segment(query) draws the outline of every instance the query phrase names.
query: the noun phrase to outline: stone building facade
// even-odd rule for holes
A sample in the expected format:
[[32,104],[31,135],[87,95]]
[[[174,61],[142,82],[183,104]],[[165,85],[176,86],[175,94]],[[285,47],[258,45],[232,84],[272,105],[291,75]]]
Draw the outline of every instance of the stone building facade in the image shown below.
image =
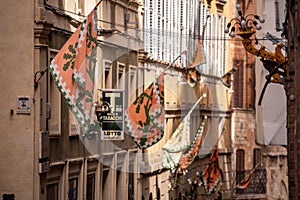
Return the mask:
[[[144,151],[138,148],[129,135],[125,133],[125,140],[117,142],[102,141],[97,134],[90,140],[82,140],[78,134],[73,117],[46,68],[50,62],[97,2],[78,0],[34,0],[29,1],[1,2],[0,23],[6,28],[0,30],[0,56],[3,66],[0,70],[0,83],[5,95],[0,100],[2,111],[0,115],[0,127],[2,131],[1,146],[1,165],[0,194],[3,199],[82,199],[112,200],[127,199],[182,199],[192,193],[196,195],[196,199],[224,198],[249,199],[268,199],[272,197],[287,199],[286,150],[283,146],[267,147],[259,145],[255,142],[256,125],[254,80],[255,58],[246,53],[239,40],[217,40],[225,37],[224,30],[227,21],[234,16],[235,2],[222,0],[204,1],[189,1],[190,4],[180,4],[184,2],[151,1],[151,6],[141,1],[109,1],[103,0],[98,8],[99,44],[98,57],[98,89],[121,89],[125,91],[125,106],[129,105],[157,76],[157,72],[166,69],[190,41],[167,40],[156,37],[164,32],[155,32],[155,37],[151,38],[147,33],[152,33],[149,18],[149,13],[154,10],[153,21],[156,16],[160,24],[172,34],[179,32],[186,37],[190,34],[199,37],[207,20],[206,35],[203,45],[207,51],[206,63],[199,70],[196,87],[192,88],[185,81],[187,61],[193,56],[182,57],[166,72],[165,83],[166,92],[165,108],[166,112],[165,135],[160,142]],[[214,137],[207,137],[200,154],[190,166],[187,174],[181,176],[181,184],[173,190],[168,187],[173,176],[170,170],[163,169],[161,165],[162,155],[160,151],[180,122],[196,100],[204,93],[208,94],[192,117],[192,132],[199,123],[199,117],[207,116],[209,123],[204,132]],[[190,181],[199,181],[199,173],[205,169],[211,152],[217,142],[219,150],[219,165],[223,172],[223,182],[211,196],[207,196],[202,187],[195,187]],[[245,170],[252,168],[261,160],[263,164],[256,177],[262,176],[261,190],[237,191],[232,189],[245,174]],[[239,65],[238,71],[233,75],[232,88],[227,88],[220,78],[227,70]],[[247,13],[255,13],[259,5],[257,1],[239,1]],[[224,118],[224,125],[217,132],[210,126],[214,118]],[[172,6],[174,13],[168,20],[160,15]],[[192,44],[190,52],[196,51],[196,45]],[[186,6],[177,13],[178,5]],[[155,43],[159,44],[157,49],[152,48]],[[143,29],[146,22],[150,24]]]
[[[280,85],[270,84],[264,97],[262,105],[258,105],[258,100],[261,94],[261,90],[267,74],[260,59],[245,50],[239,37],[237,35],[230,45],[230,51],[234,52],[233,61],[234,65],[241,64],[233,78],[233,94],[232,105],[233,109],[232,120],[232,140],[233,150],[232,163],[234,181],[238,182],[240,176],[260,163],[259,166],[253,176],[253,186],[251,183],[248,190],[236,190],[234,196],[238,199],[250,199],[254,198],[263,199],[270,199],[274,198],[283,199],[288,199],[287,164],[287,149],[281,145],[285,145],[284,137],[286,137],[285,122],[282,129],[267,129],[262,133],[261,128],[268,120],[268,116],[260,117],[261,110],[264,109],[264,115],[270,109],[277,110],[283,108],[284,103],[278,103],[281,105],[277,107],[271,107],[273,101],[280,101],[284,102],[284,96],[273,97],[272,95],[281,95],[283,90]],[[267,47],[272,53],[275,47],[274,44],[268,45],[269,40],[265,36],[268,32],[279,35],[280,33],[275,33],[275,17],[280,13],[269,14],[271,10],[276,10],[276,1],[252,1],[247,3],[246,1],[238,1],[245,17],[251,13],[264,17],[266,21],[262,26],[262,30],[256,30],[256,37],[263,39],[257,43],[257,48],[263,45]],[[276,142],[272,143],[272,139],[276,137],[276,132],[282,138],[276,145]],[[274,176],[275,172],[279,174],[278,178]],[[264,142],[262,142],[262,137],[264,137]]]
[[[139,151],[133,141],[128,138],[120,144],[114,144],[115,148],[102,148],[107,145],[101,143],[97,134],[93,139],[81,140],[75,125],[73,117],[47,69],[48,65],[63,45],[93,8],[97,2],[76,0],[72,1],[38,1],[1,2],[1,7],[10,12],[1,14],[1,23],[9,28],[1,30],[1,53],[4,66],[1,72],[1,88],[8,88],[6,98],[1,100],[4,110],[8,109],[8,115],[1,111],[1,127],[5,136],[1,140],[1,160],[2,166],[0,188],[1,198],[6,199],[117,199],[140,199],[140,188],[139,173],[132,173],[138,169],[137,151]],[[139,44],[141,40],[138,31],[142,21],[137,17],[141,15],[140,4],[136,1],[102,1],[98,7],[99,27],[98,75],[99,79],[98,88],[118,88],[128,90],[136,85],[130,85],[127,81],[130,73],[131,81],[137,84],[142,74],[137,70]],[[136,94],[131,97],[126,96],[126,105],[135,98]],[[15,34],[17,27],[22,29],[22,34]],[[16,46],[18,50],[12,53]]]

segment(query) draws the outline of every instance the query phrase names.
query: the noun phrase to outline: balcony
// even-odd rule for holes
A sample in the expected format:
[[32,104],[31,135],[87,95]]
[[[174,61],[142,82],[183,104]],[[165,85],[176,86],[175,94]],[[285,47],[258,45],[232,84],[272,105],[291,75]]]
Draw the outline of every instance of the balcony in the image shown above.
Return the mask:
[[[250,183],[248,187],[244,189],[236,189],[236,195],[245,195],[262,194],[266,194],[267,190],[267,173],[266,169],[256,169],[252,175]],[[237,171],[236,172],[236,182],[237,184],[241,182],[245,176],[245,175],[249,174],[250,170],[239,170]]]

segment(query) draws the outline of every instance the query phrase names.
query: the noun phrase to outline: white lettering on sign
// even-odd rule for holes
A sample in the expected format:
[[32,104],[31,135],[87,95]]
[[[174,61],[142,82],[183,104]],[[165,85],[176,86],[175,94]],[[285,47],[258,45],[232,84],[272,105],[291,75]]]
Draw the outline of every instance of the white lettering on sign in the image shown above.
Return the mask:
[[115,112],[115,99],[118,97],[120,97],[120,93],[105,93],[105,97],[109,97],[110,99],[110,101],[112,112]]

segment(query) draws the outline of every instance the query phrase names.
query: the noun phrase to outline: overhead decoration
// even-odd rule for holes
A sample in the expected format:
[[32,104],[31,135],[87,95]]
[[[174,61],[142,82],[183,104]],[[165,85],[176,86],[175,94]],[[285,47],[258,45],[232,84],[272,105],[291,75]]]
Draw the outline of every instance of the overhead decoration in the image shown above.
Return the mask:
[[[196,67],[206,63],[206,59],[203,46],[203,41],[207,23],[207,19],[204,25],[201,36],[198,38],[197,47],[192,59],[192,60],[189,64],[186,74],[187,78],[187,83],[192,87],[194,87],[196,85],[197,79],[197,72]],[[209,17],[209,16],[210,15],[206,16]]]
[[87,17],[87,18],[78,28],[68,40],[54,58],[50,64],[49,69],[60,92],[72,111],[79,126],[80,130],[82,136],[88,136],[97,130],[98,123],[96,119],[94,120],[93,106],[94,86],[94,80],[96,60],[97,38],[97,12],[96,7]]
[[166,143],[163,148],[163,167],[166,168],[174,170],[176,169],[179,163],[181,157],[184,151],[185,152],[186,151],[190,144],[190,137],[189,139],[190,133],[190,120],[191,114],[201,100],[206,96],[205,92],[197,101],[187,114],[183,120]]
[[191,87],[195,87],[197,80],[197,71],[195,67],[191,67],[193,68],[189,68],[187,71],[186,78],[187,76],[187,82]]
[[229,88],[231,87],[231,81],[232,83],[231,77],[232,79],[231,75],[235,73],[236,73],[237,69],[238,71],[239,66],[238,65],[234,67],[224,74],[222,77],[223,82],[225,85],[226,86]]
[[164,131],[164,72],[162,72],[156,80],[150,84],[147,88],[127,109],[125,113],[125,122],[128,132],[135,141],[140,148],[146,148],[151,146],[155,144],[162,138]]
[[249,173],[249,174],[246,175],[236,186],[237,189],[245,189],[250,185],[251,179],[255,171],[261,163],[257,164]]
[[205,120],[206,122],[207,117],[205,116],[197,131],[197,132],[193,141],[189,148],[188,148],[186,152],[183,153],[181,157],[179,162],[179,166],[178,168],[182,171],[186,169],[189,165],[191,165],[195,158],[198,154],[199,147],[201,144],[202,139],[203,135]]
[[202,174],[201,177],[203,181],[203,183],[204,189],[207,194],[210,194],[214,192],[216,188],[219,183],[223,178],[222,170],[221,170],[219,166],[218,155],[218,147],[216,144],[216,146],[213,153],[211,155],[208,165],[207,165],[205,170]]
[[[264,19],[257,15],[249,14],[245,17],[242,12],[239,3],[236,7],[238,11],[239,17],[233,18],[227,25],[225,29],[225,33],[229,33],[229,37],[235,37],[236,34],[242,37],[242,42],[246,50],[250,53],[258,57],[260,57],[263,64],[265,68],[270,73],[266,77],[266,82],[264,87],[261,93],[261,96],[259,100],[258,105],[260,105],[266,88],[269,83],[277,83],[284,84],[287,74],[287,58],[282,54],[281,50],[284,46],[282,42],[277,43],[274,53],[266,50],[265,46],[261,45],[259,49],[253,45],[253,39],[252,39],[255,34],[255,29],[260,31],[261,25],[257,22],[264,23]],[[259,41],[254,37],[257,45]],[[236,33],[236,26],[238,28]],[[230,27],[231,29],[230,34],[229,31]]]

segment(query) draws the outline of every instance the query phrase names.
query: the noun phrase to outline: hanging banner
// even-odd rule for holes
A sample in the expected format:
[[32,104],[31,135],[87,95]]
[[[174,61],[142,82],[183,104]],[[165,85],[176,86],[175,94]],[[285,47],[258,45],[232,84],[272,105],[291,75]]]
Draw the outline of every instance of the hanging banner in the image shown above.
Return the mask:
[[103,89],[102,92],[102,102],[108,104],[110,108],[109,112],[105,112],[102,116],[101,137],[102,140],[124,140],[124,92],[123,90],[111,89]]

